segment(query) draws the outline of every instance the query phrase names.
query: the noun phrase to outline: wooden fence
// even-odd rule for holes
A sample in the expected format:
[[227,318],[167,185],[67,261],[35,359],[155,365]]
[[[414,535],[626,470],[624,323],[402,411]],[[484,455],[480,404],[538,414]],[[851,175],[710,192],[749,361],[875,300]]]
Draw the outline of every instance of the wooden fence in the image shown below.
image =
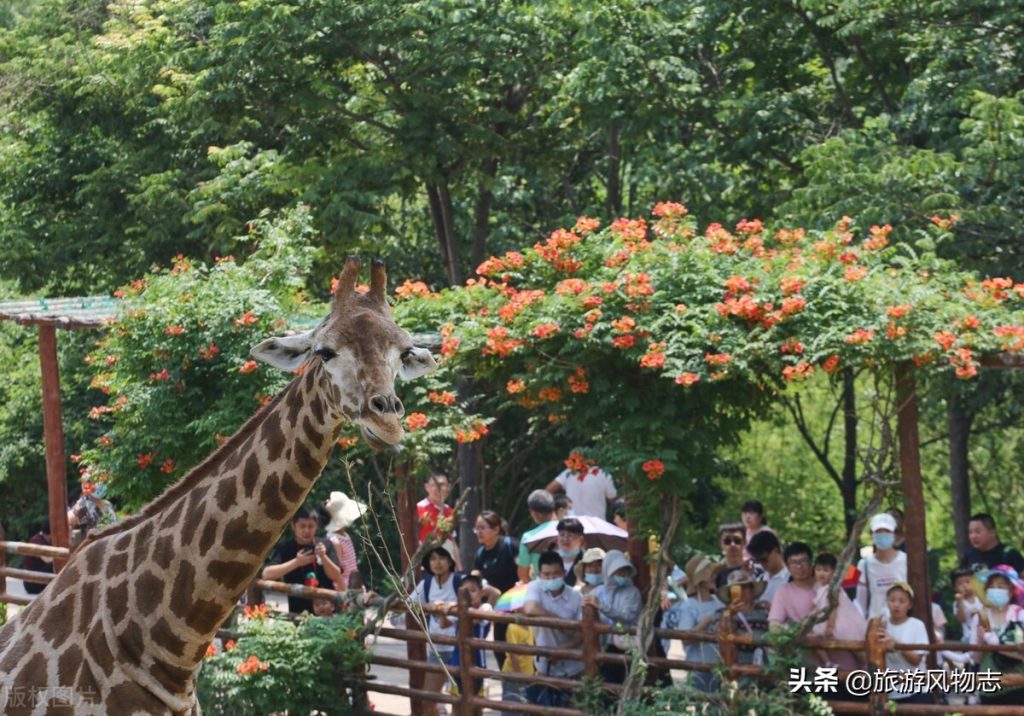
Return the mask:
[[[598,680],[602,663],[631,663],[632,655],[607,653],[600,648],[601,635],[616,633],[635,633],[635,629],[621,630],[599,622],[596,608],[584,606],[582,622],[471,608],[468,591],[461,590],[457,604],[444,607],[426,605],[421,608],[426,614],[443,612],[458,619],[455,637],[428,636],[419,625],[420,618],[397,606],[396,612],[406,612],[406,628],[380,627],[374,633],[413,645],[408,659],[371,654],[369,664],[409,670],[409,687],[379,683],[371,678],[363,679],[359,688],[366,693],[392,694],[409,698],[413,715],[420,713],[425,702],[452,705],[454,714],[469,716],[485,708],[518,713],[554,716],[586,716],[582,710],[492,700],[476,694],[471,685],[480,678],[543,686],[570,691],[582,687],[579,680],[553,676],[520,674],[477,667],[474,650],[582,661],[584,676]],[[648,655],[647,662],[656,670],[719,671],[729,678],[745,677],[762,680],[777,678],[762,666],[737,663],[741,648],[768,647],[767,640],[736,632],[730,612],[720,621],[718,634],[658,628],[654,638],[715,643],[722,661],[719,665]],[[583,634],[583,643],[579,649],[555,649],[474,638],[474,625],[480,621],[559,629]],[[829,701],[834,711],[840,714],[931,714],[948,713],[1000,715],[1021,714],[1020,706],[949,706],[938,704],[896,704],[894,712],[886,706],[886,693],[872,693],[866,701]],[[5,587],[8,577],[46,585],[55,575],[7,567],[7,553],[66,559],[67,549],[4,540],[0,530],[0,603],[27,604],[32,599],[10,594]],[[864,652],[868,672],[885,670],[886,648],[870,627],[864,641],[844,641],[808,636],[800,645],[808,648]],[[353,594],[265,580],[254,581],[254,595],[262,590],[312,598],[326,598],[338,604],[352,604]],[[1016,651],[1024,656],[1024,646],[967,645],[959,642],[927,644],[896,644],[896,651]],[[459,695],[435,693],[422,688],[422,676],[429,672],[456,675],[464,686]],[[425,660],[427,643],[460,650],[458,667],[448,667]],[[1002,674],[999,680],[1003,686],[1024,686],[1024,675]],[[602,683],[601,688],[611,694],[619,693],[622,685]],[[373,711],[378,716],[398,716],[381,711]],[[837,672],[841,680],[847,672]]]

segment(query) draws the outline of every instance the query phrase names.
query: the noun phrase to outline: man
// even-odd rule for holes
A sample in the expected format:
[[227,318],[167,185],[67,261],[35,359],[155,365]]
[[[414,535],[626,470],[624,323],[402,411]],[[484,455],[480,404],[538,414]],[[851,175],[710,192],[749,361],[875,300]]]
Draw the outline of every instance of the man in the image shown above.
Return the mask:
[[[53,559],[49,557],[38,557],[29,555],[22,558],[22,569],[49,574],[53,574]],[[39,524],[39,530],[30,538],[29,543],[43,546],[52,546],[52,538],[49,519],[45,518]],[[26,592],[33,595],[41,593],[47,585],[28,581],[24,581],[24,587]]]
[[881,616],[888,616],[887,595],[890,586],[907,581],[907,554],[894,548],[897,523],[894,517],[887,513],[880,513],[873,516],[870,523],[874,551],[873,555],[858,562],[857,569],[860,575],[856,595],[856,601],[868,619]]
[[[719,573],[716,578],[716,588],[724,586],[727,582],[729,574],[747,566],[747,562],[744,556],[745,538],[745,526],[740,522],[735,523],[727,523],[719,525],[719,541],[723,556]],[[762,581],[764,577],[764,571],[760,566],[754,565],[752,569],[748,569],[756,581]]]
[[970,518],[968,535],[971,545],[961,560],[960,566],[976,572],[994,568],[998,565],[1005,564],[1010,565],[1020,573],[1024,570],[1024,558],[1018,551],[1003,544],[999,539],[994,519],[989,513],[977,513]]
[[[450,493],[450,483],[447,475],[442,471],[434,470],[424,483],[425,498],[417,502],[417,518],[419,526],[418,541],[422,545],[433,533],[441,544],[449,540],[455,545],[454,510],[445,502]],[[456,570],[462,571],[459,549],[454,549],[456,557]]]
[[530,493],[527,501],[529,513],[536,526],[522,535],[518,555],[516,560],[519,582],[529,582],[538,571],[539,553],[531,552],[526,544],[532,536],[546,527],[549,523],[554,521],[555,513],[554,499],[548,491],[541,489],[537,489]]
[[[313,509],[302,507],[292,516],[291,527],[294,538],[279,545],[273,554],[269,563],[262,572],[263,579],[301,585],[314,581],[320,586],[329,585],[341,578],[340,570],[327,555],[327,548],[324,542],[320,542],[315,539],[318,523],[317,514]],[[300,597],[288,596],[289,613],[315,612],[312,600]]]
[[546,489],[553,495],[564,492],[572,502],[572,514],[577,517],[588,516],[606,519],[608,506],[616,500],[617,492],[612,477],[595,465],[580,464],[578,454],[575,450],[566,461],[567,468],[548,484]]
[[570,517],[560,520],[557,525],[556,551],[562,559],[565,570],[564,576],[567,585],[574,588],[577,580],[574,568],[582,557],[584,544],[584,527],[578,519]]
[[803,621],[813,610],[816,593],[813,569],[813,558],[810,546],[800,541],[788,545],[782,555],[791,580],[779,586],[771,603],[768,617],[769,627],[774,630],[785,624]]
[[770,604],[779,588],[788,582],[790,578],[790,573],[785,564],[780,543],[777,536],[773,532],[765,530],[755,533],[747,545],[746,550],[751,556],[754,563],[764,569],[767,575],[767,585],[761,599]]
[[[530,583],[527,589],[523,611],[528,616],[549,617],[577,621],[582,619],[582,598],[578,592],[566,586],[564,578],[564,565],[561,557],[553,550],[539,555],[539,578]],[[544,627],[535,627],[535,646],[553,649],[577,649],[582,645],[583,635],[581,629],[567,630]],[[583,671],[584,665],[580,660],[537,657],[536,662],[537,674],[567,678],[575,678]],[[560,707],[569,705],[570,692],[532,684],[527,690],[527,697],[530,703]]]

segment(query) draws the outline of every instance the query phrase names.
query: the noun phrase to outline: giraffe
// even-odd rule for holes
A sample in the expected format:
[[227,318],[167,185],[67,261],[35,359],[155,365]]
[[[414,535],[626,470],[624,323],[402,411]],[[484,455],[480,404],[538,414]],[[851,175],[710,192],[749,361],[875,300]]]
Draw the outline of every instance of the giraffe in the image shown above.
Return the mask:
[[411,336],[394,323],[386,299],[386,269],[380,261],[372,263],[370,291],[364,295],[354,290],[361,263],[350,256],[342,270],[329,314],[315,329],[301,334],[267,339],[251,350],[254,357],[284,370],[306,369],[213,454],[134,516],[84,540],[64,568],[38,598],[0,631],[0,699],[3,714],[199,714],[194,678],[209,643],[259,569],[325,465],[345,418],[358,424],[366,442],[376,450],[395,446],[402,440],[404,407],[393,391],[396,376],[410,381],[438,367],[429,350],[413,346]]

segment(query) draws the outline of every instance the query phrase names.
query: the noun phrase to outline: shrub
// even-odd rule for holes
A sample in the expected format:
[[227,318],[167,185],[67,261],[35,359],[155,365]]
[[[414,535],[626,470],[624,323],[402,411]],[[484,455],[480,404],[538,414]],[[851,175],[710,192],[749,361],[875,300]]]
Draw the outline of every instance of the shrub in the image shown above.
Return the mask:
[[350,611],[328,617],[305,616],[296,622],[274,615],[244,619],[239,624],[240,633],[234,645],[229,642],[205,659],[199,673],[197,691],[204,714],[235,716],[242,714],[296,713],[352,714],[355,709],[352,690],[353,677],[369,658],[359,633],[363,625],[362,612]]

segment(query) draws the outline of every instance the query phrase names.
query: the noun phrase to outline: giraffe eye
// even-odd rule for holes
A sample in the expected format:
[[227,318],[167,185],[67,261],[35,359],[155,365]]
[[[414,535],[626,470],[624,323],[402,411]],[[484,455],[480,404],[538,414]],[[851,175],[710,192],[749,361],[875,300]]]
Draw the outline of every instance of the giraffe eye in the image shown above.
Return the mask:
[[322,347],[315,351],[315,355],[316,355],[326,362],[337,356],[336,352],[326,347]]

